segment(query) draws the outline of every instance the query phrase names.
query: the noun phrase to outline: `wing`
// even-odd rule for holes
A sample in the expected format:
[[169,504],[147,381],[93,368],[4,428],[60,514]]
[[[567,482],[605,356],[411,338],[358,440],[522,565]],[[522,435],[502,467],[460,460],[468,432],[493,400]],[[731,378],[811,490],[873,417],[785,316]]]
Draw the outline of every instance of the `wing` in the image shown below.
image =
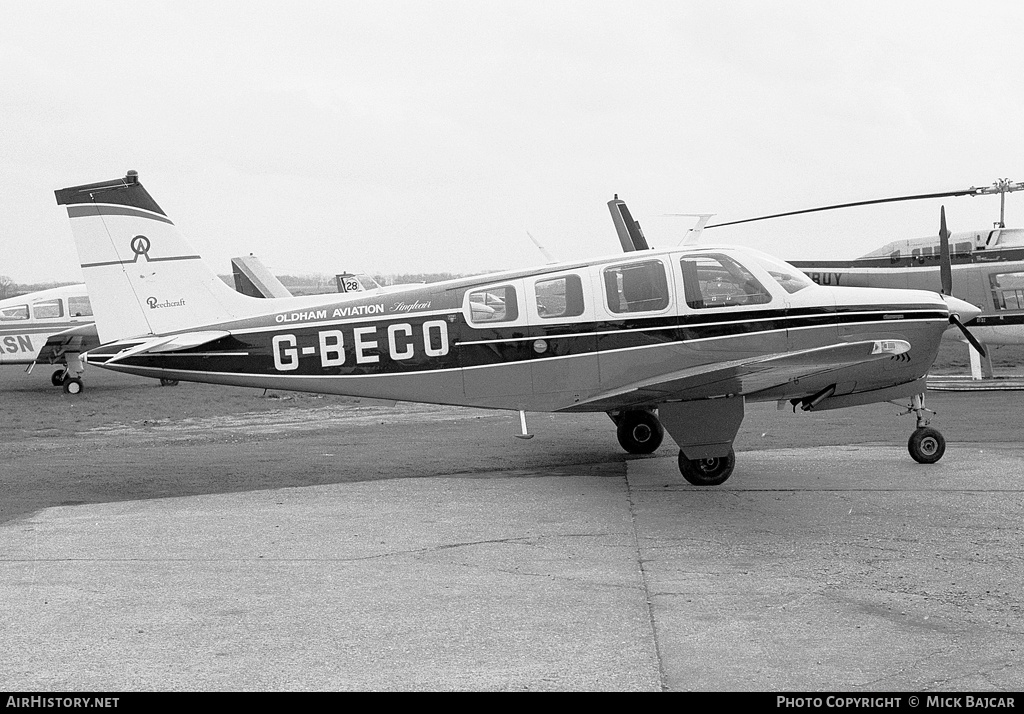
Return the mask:
[[63,362],[67,353],[81,353],[99,345],[99,341],[96,327],[94,323],[87,323],[51,335],[41,349],[37,357],[37,362],[44,362],[48,363]]
[[607,411],[674,401],[684,401],[732,395],[746,395],[842,368],[888,358],[910,351],[910,343],[903,340],[869,340],[703,365],[636,382],[598,395],[588,400],[574,405],[569,411]]

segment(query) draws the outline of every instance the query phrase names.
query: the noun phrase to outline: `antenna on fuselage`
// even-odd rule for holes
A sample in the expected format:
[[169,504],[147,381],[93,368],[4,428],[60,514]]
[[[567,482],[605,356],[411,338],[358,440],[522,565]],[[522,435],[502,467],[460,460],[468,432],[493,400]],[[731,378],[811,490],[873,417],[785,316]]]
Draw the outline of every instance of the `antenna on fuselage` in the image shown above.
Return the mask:
[[688,229],[679,243],[678,246],[690,246],[697,245],[700,241],[702,237],[702,233],[707,223],[715,214],[693,213],[675,213],[671,214],[664,214],[665,216],[676,217],[694,217],[698,219],[693,228]]
[[530,239],[542,254],[549,263],[553,263],[557,262],[555,258],[539,243],[529,231],[526,231],[528,236]]

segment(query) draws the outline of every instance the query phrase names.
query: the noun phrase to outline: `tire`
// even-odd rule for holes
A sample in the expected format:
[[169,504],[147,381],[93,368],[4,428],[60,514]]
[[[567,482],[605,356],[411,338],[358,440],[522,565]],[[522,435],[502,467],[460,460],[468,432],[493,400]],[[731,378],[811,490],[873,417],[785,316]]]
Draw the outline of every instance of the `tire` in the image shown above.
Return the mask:
[[938,430],[928,427],[920,427],[913,432],[908,441],[908,450],[912,458],[919,463],[926,464],[931,464],[940,460],[944,453],[945,447],[944,438]]
[[65,374],[66,374],[65,370],[56,370],[51,376],[51,382],[53,386],[58,387],[62,386]]
[[624,412],[617,426],[617,437],[620,444],[625,451],[632,454],[651,454],[661,445],[664,435],[664,430],[657,416],[652,412],[641,410]]
[[68,377],[63,382],[63,390],[65,394],[76,395],[82,392],[84,388],[84,386],[81,379]]
[[160,378],[160,386],[177,386],[180,382],[176,379]]
[[679,470],[683,477],[691,484],[699,486],[710,486],[723,484],[731,475],[735,464],[735,455],[731,446],[728,455],[723,457],[689,460],[681,450],[678,458]]

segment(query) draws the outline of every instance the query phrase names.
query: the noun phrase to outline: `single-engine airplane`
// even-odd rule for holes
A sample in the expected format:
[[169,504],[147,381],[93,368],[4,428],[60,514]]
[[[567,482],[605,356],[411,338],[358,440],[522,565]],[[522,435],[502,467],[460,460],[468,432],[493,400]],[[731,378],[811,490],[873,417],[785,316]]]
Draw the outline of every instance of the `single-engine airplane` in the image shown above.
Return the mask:
[[0,365],[28,365],[30,370],[37,363],[64,365],[51,374],[51,383],[55,386],[63,386],[65,393],[76,394],[82,390],[83,384],[81,378],[85,368],[81,358],[82,353],[100,344],[92,317],[92,311],[85,283],[53,288],[0,300]]
[[820,287],[790,265],[759,252],[725,246],[652,250],[413,286],[397,292],[371,291],[256,301],[227,288],[213,273],[130,170],[124,178],[56,190],[57,203],[66,208],[104,345],[88,351],[88,363],[127,373],[202,382],[519,411],[522,437],[529,438],[525,412],[607,412],[617,426],[618,442],[631,453],[653,453],[667,431],[679,447],[678,466],[684,478],[695,485],[719,485],[731,475],[735,462],[733,444],[748,401],[778,401],[809,412],[907,398],[918,423],[907,444],[912,458],[925,464],[940,460],[946,446],[942,435],[928,424],[923,382],[947,327],[974,316],[978,310],[958,299],[927,291]]

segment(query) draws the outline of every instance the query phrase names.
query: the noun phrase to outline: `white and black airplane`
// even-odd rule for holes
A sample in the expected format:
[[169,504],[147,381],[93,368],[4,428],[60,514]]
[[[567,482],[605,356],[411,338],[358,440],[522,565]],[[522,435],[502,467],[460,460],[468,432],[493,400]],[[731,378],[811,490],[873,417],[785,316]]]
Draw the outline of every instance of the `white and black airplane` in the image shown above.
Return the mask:
[[29,369],[38,363],[62,366],[51,374],[51,384],[62,387],[67,394],[78,394],[82,388],[81,376],[85,368],[81,358],[82,353],[100,344],[92,316],[92,311],[85,283],[58,287],[0,300],[0,365],[28,365]]
[[679,447],[678,468],[691,484],[722,484],[735,468],[733,444],[748,402],[774,401],[813,411],[905,399],[918,424],[907,445],[913,459],[930,464],[942,457],[946,442],[929,423],[923,399],[925,379],[945,330],[979,311],[965,302],[928,291],[820,287],[790,265],[754,250],[712,246],[643,251],[413,286],[393,293],[379,290],[278,299],[252,299],[229,289],[207,266],[131,171],[124,178],[56,190],[57,203],[66,207],[103,345],[88,352],[87,362],[130,374],[231,385],[328,393],[391,400],[519,410],[523,437],[528,437],[525,412],[605,412],[612,416],[621,446],[631,453],[650,453],[660,446],[665,429]]

